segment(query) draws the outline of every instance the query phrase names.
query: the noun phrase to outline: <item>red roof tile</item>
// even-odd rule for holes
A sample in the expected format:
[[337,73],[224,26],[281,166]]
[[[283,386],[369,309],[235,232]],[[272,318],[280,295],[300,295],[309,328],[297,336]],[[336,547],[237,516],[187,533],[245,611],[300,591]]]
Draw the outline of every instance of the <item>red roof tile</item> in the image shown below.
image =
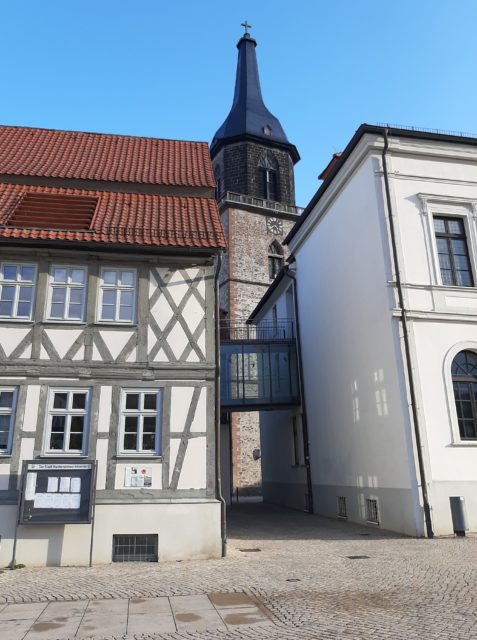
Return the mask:
[[198,187],[215,187],[215,182],[207,143],[105,134],[6,126],[0,126],[0,174],[78,179],[161,185]]
[[98,203],[98,198],[83,196],[59,194],[55,195],[51,194],[27,192],[23,196],[11,215],[6,222],[7,226],[22,227],[30,227],[50,229],[55,228],[83,230],[89,229]]
[[[165,196],[130,193],[97,191],[4,184],[0,184],[0,238],[6,238],[96,242],[114,244],[209,248],[226,248],[226,243],[216,201],[208,198]],[[32,219],[30,226],[14,224],[15,214],[25,194],[43,194],[44,202],[50,196],[65,195],[80,196],[98,199],[98,204],[90,226],[90,230],[81,231],[62,228],[60,221],[54,229],[36,228]],[[63,227],[67,227],[66,219]]]

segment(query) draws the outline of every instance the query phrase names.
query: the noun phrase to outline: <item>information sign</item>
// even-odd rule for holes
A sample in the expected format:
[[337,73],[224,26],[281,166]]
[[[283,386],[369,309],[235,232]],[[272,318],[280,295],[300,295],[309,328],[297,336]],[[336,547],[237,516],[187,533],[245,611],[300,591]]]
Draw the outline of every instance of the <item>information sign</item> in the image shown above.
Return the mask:
[[21,524],[82,524],[91,522],[94,493],[95,461],[83,461],[79,462],[65,461],[46,462],[36,460],[23,462],[23,491],[19,522]]

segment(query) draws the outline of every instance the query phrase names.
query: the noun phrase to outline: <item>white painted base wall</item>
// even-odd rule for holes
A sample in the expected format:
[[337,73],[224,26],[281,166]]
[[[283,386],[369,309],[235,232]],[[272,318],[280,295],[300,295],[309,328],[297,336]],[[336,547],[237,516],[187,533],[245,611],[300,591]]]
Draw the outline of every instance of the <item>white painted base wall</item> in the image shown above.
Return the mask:
[[[216,558],[221,557],[220,505],[217,501],[207,502],[186,502],[173,504],[97,505],[94,537],[93,564],[107,564],[112,562],[113,534],[158,534],[159,544],[159,561]],[[23,526],[19,527],[16,562],[31,566],[51,566],[88,565],[91,525]],[[0,506],[0,568],[11,563],[16,515],[16,505]]]

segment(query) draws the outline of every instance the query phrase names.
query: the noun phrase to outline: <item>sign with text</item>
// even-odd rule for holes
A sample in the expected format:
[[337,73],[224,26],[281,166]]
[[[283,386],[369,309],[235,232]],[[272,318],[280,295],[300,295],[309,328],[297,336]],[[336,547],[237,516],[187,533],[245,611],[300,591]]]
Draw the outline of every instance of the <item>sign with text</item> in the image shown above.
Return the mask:
[[94,492],[94,481],[96,465],[96,461],[83,461],[79,462],[65,461],[45,462],[36,460],[23,462],[23,491],[19,524],[82,524],[91,522],[91,517]]

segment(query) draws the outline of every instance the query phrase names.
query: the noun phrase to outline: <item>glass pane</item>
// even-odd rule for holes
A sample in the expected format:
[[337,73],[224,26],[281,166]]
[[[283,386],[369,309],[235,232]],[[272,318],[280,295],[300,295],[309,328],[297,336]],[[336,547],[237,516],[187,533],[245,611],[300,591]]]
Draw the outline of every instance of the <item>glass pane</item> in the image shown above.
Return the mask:
[[71,432],[70,434],[69,443],[69,450],[82,450],[83,444],[83,437],[82,433],[75,433]]
[[124,438],[124,449],[127,450],[132,450],[136,451],[137,449],[137,435],[135,434],[129,433],[125,433]]
[[53,278],[54,282],[62,283],[66,283],[67,281],[67,269],[65,268],[58,267],[53,269]]
[[10,425],[11,416],[10,415],[2,414],[4,415],[0,415],[0,431],[5,432],[5,431],[9,431]]
[[450,256],[447,254],[441,254],[443,253],[439,254],[439,262],[441,269],[451,270],[451,265]]
[[142,439],[142,449],[146,451],[153,451],[155,447],[155,435],[151,433],[144,433]]
[[86,393],[82,392],[84,393],[73,393],[72,404],[72,408],[75,409],[84,409],[86,405]]
[[51,306],[51,317],[54,318],[63,318],[64,316],[64,304],[62,303],[53,303]]
[[468,287],[472,287],[473,283],[471,275],[469,271],[458,271],[456,272],[457,280],[457,285],[462,286]]
[[62,433],[51,433],[50,440],[50,449],[53,450],[63,450],[64,434]]
[[11,317],[13,313],[13,301],[7,302],[0,301],[0,315],[2,316],[6,316]]
[[8,446],[8,433],[3,431],[0,431],[0,450],[6,450]]
[[126,409],[139,409],[139,394],[135,393],[127,393],[126,396]]
[[84,289],[71,288],[70,293],[70,302],[77,304],[82,304],[83,301]]
[[57,409],[65,409],[67,408],[67,404],[68,394],[66,393],[56,393],[55,392],[54,397],[53,407]]
[[35,269],[31,266],[22,266],[20,269],[20,280],[24,281],[28,281],[32,282],[34,278]]
[[69,307],[68,317],[71,319],[75,319],[80,320],[82,317],[82,305],[80,304],[70,304]]
[[456,269],[465,270],[469,271],[470,269],[469,260],[467,256],[468,255],[457,255],[457,253],[454,257],[454,262]]
[[71,418],[70,429],[71,432],[80,433],[82,433],[84,429],[84,416],[72,416]]
[[452,234],[459,234],[463,235],[464,233],[464,229],[462,220],[455,220],[449,219],[447,220],[448,224],[448,232]]
[[71,282],[77,284],[84,284],[85,282],[85,270],[83,269],[72,269],[71,272]]
[[129,271],[121,271],[121,284],[127,286],[133,286],[134,282],[134,276],[133,272]]
[[133,311],[132,307],[126,306],[122,306],[121,304],[119,312],[119,320],[124,321],[132,321],[133,317]]
[[17,267],[13,265],[4,265],[3,268],[3,278],[5,279],[12,280],[16,280],[17,272]]
[[66,287],[54,287],[52,291],[52,302],[56,303],[60,303],[65,301],[66,297]]
[[467,251],[466,242],[463,240],[451,240],[451,244],[452,250],[454,254],[463,255],[467,255]]
[[19,317],[28,318],[30,315],[31,302],[20,302],[18,303],[17,312],[17,316]]
[[14,395],[12,391],[3,391],[1,392],[0,393],[0,407],[3,408],[12,408],[13,404],[13,395]]
[[22,302],[31,302],[32,298],[33,288],[29,286],[20,286],[19,289],[19,300]]
[[104,320],[114,320],[115,316],[115,307],[113,306],[107,306],[103,305],[101,319]]
[[65,428],[66,420],[66,416],[62,416],[54,415],[53,417],[52,415],[51,431],[54,432],[59,433],[64,432]]
[[441,218],[434,218],[434,228],[436,232],[441,232],[441,233],[445,232],[445,227],[444,220]]
[[125,419],[125,431],[128,432],[137,432],[138,428],[138,416],[126,416]]
[[4,301],[11,301],[14,299],[15,291],[15,286],[9,285],[4,285],[2,288],[1,296],[1,300]]
[[131,291],[121,291],[120,300],[120,304],[126,306],[132,306],[133,304],[133,292]]
[[444,285],[454,285],[455,283],[453,278],[452,271],[443,269],[441,269],[441,271],[442,281]]
[[115,290],[104,290],[103,293],[103,304],[106,305],[115,305],[116,303],[117,291]]
[[151,433],[155,433],[156,425],[156,417],[154,416],[147,416],[143,418],[143,431],[146,432]]
[[442,238],[438,238],[436,239],[437,249],[439,253],[448,253],[448,244],[446,239]]
[[107,270],[103,271],[103,280],[105,284],[116,284],[117,282],[117,272],[113,270]]
[[156,410],[157,394],[153,393],[154,394],[146,393],[144,396],[144,409],[151,410]]

